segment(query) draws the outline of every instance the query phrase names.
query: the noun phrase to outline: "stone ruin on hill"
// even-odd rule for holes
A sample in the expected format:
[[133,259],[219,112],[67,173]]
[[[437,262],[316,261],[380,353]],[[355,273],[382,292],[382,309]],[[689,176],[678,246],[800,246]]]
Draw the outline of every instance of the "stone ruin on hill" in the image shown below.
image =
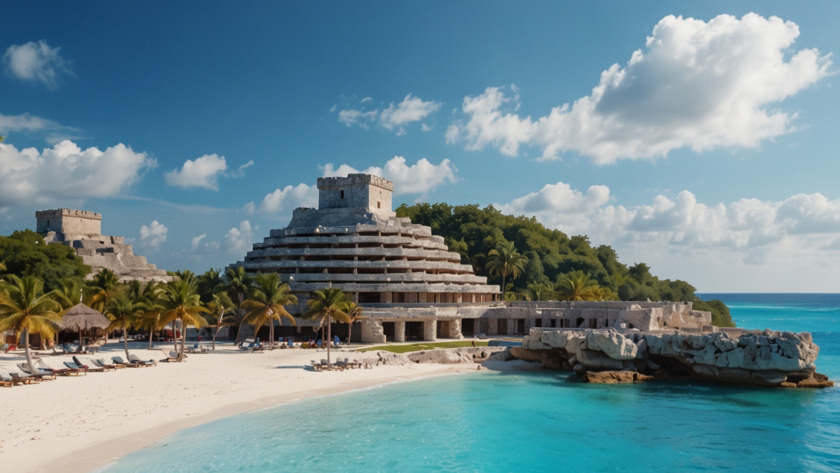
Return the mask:
[[63,244],[74,248],[77,255],[81,257],[86,265],[91,266],[92,271],[88,279],[101,270],[108,269],[114,272],[122,282],[136,280],[143,282],[154,281],[170,281],[165,270],[159,269],[153,264],[148,263],[145,257],[134,254],[132,246],[125,244],[124,237],[101,235],[101,214],[82,210],[64,209],[36,211],[37,226],[35,231],[43,236],[47,244]]

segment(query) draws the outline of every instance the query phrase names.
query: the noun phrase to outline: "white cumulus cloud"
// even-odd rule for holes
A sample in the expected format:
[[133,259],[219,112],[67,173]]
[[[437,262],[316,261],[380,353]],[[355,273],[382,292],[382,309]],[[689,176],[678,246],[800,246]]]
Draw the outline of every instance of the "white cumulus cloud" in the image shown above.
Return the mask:
[[245,220],[240,223],[239,228],[235,227],[231,228],[226,234],[223,241],[223,247],[226,252],[236,255],[243,256],[252,249],[254,237],[254,231],[249,221]]
[[801,194],[779,201],[766,201],[746,198],[726,204],[720,203],[710,205],[699,202],[694,194],[684,189],[673,199],[659,194],[651,203],[637,206],[607,205],[611,198],[609,189],[605,186],[592,186],[584,194],[561,182],[499,206],[501,211],[516,215],[534,216],[544,224],[571,234],[586,234],[599,244],[642,248],[651,254],[659,250],[698,252],[709,250],[731,252],[747,263],[765,263],[775,254],[790,250],[817,260],[822,252],[835,250],[837,239],[840,235],[840,199],[830,200],[821,194]]
[[142,245],[151,248],[158,248],[167,238],[168,230],[166,226],[155,220],[149,226],[143,225],[140,229],[140,240]]
[[[266,195],[259,207],[260,211],[269,213],[273,213],[282,210],[293,209],[299,207],[317,207],[318,203],[318,191],[317,186],[309,186],[302,183],[296,186],[289,185],[282,189],[278,189]],[[254,211],[252,205],[250,210]]]
[[44,39],[37,42],[30,42],[20,45],[13,45],[8,48],[3,56],[3,60],[7,74],[25,81],[40,82],[52,89],[56,88],[61,76],[72,74],[69,62],[63,59],[60,54],[60,47],[50,47]]
[[[399,104],[392,103],[386,108],[366,111],[349,108],[338,111],[338,118],[339,122],[349,127],[356,125],[367,128],[372,124],[377,124],[387,130],[396,130],[398,135],[404,134],[406,124],[422,121],[440,108],[441,103],[430,101],[425,101],[418,97],[408,94]],[[364,104],[372,100],[369,96],[360,101]],[[423,123],[424,129],[429,127]]]
[[518,115],[518,89],[512,88],[516,97],[508,97],[502,88],[488,87],[481,95],[465,97],[462,107],[465,119],[455,121],[446,132],[447,143],[465,142],[467,150],[477,150],[489,146],[498,147],[503,154],[516,157],[522,144],[542,148],[542,159],[554,159],[564,152],[572,151],[591,158],[597,164],[608,164],[622,158],[634,159],[663,157],[676,148],[690,148],[696,152],[718,148],[754,148],[763,141],[791,131],[796,115],[777,110],[775,104],[831,74],[831,55],[823,55],[816,49],[793,50],[792,46],[800,31],[795,23],[775,17],[765,18],[751,12],[740,19],[729,15],[720,15],[707,22],[690,18],[667,16],[655,26],[643,49],[636,50],[624,67],[615,64],[601,74],[600,82],[588,96],[552,109],[548,115],[534,119]]
[[129,146],[119,144],[102,151],[94,147],[83,150],[72,141],[64,140],[51,148],[47,148],[40,152],[34,148],[18,149],[10,144],[0,143],[0,207],[33,202],[44,205],[55,199],[77,199],[111,197],[117,195],[139,180],[147,169],[155,167],[157,163],[145,153],[134,152]]
[[215,154],[205,155],[195,160],[186,160],[181,169],[171,170],[165,174],[165,180],[168,185],[175,186],[183,188],[200,187],[211,190],[219,190],[217,182],[218,177],[227,170],[227,164],[224,156],[219,156]]
[[345,177],[351,173],[363,173],[376,175],[394,182],[394,194],[408,194],[425,193],[445,183],[457,183],[457,178],[455,174],[457,170],[448,159],[444,159],[440,164],[436,165],[424,158],[419,160],[414,165],[407,165],[404,157],[396,156],[385,164],[384,168],[373,166],[361,171],[357,170],[345,163],[336,168],[333,164],[329,163],[323,167],[324,172],[323,177]]

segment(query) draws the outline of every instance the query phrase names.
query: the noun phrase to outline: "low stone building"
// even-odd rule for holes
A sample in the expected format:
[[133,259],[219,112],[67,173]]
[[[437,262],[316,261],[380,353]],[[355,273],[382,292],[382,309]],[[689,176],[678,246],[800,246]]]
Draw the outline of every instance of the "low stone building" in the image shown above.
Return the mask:
[[[693,311],[690,303],[614,302],[498,302],[499,286],[488,285],[485,277],[476,276],[471,265],[461,263],[459,254],[449,250],[442,237],[433,235],[430,227],[411,223],[409,218],[398,218],[392,209],[393,183],[377,176],[351,173],[347,178],[318,178],[319,209],[298,208],[287,228],[275,230],[233,267],[244,267],[249,274],[276,272],[299,299],[300,305],[289,308],[292,314],[301,314],[311,291],[334,287],[341,289],[364,309],[365,320],[352,330],[357,341],[376,343],[385,341],[430,340],[479,335],[525,335],[532,327],[600,327],[625,325],[639,328],[672,327],[710,324],[710,313]],[[311,334],[311,325],[299,319],[297,328],[286,326],[275,332],[281,335]],[[336,324],[332,329],[342,337],[346,334],[346,325]]]
[[157,269],[155,265],[148,263],[145,257],[134,254],[132,246],[125,244],[124,237],[101,235],[102,214],[82,210],[64,209],[36,211],[36,232],[42,235],[48,244],[63,244],[74,248],[85,264],[91,266],[92,271],[88,279],[102,269],[108,269],[114,271],[121,281],[138,280],[142,282],[153,281],[166,281],[170,279],[165,270]]

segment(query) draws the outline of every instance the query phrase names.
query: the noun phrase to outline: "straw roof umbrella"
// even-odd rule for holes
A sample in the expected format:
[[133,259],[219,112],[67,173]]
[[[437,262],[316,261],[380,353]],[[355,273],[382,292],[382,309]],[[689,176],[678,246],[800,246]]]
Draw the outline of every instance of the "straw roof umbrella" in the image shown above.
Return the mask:
[[68,310],[62,319],[61,324],[62,330],[69,331],[79,331],[79,346],[82,347],[82,331],[94,328],[107,328],[110,324],[110,320],[99,312],[81,303],[79,303]]

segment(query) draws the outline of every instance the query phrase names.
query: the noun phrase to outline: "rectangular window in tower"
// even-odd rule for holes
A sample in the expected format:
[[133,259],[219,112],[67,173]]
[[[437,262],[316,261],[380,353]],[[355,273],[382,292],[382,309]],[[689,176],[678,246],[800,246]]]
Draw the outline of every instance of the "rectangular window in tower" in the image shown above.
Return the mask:
[[344,199],[344,190],[341,190],[340,193],[340,199]]
[[381,202],[378,201],[377,203],[377,207],[378,209],[381,208]]

